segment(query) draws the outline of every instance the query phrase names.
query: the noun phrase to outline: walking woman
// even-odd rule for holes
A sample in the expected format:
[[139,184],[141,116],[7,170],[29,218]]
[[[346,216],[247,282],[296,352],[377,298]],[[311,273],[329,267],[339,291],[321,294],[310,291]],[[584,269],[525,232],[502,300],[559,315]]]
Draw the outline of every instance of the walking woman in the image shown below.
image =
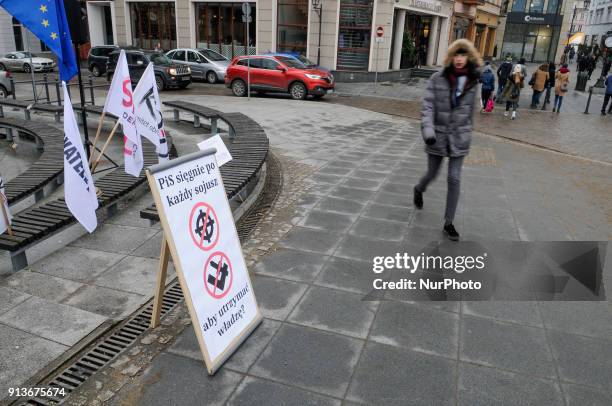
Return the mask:
[[532,77],[532,86],[533,92],[531,104],[531,108],[535,108],[539,105],[541,94],[545,90],[546,84],[549,78],[549,67],[548,63],[544,63],[535,71]]
[[507,118],[510,108],[512,108],[512,114],[511,118],[513,121],[516,117],[516,111],[518,102],[520,98],[520,92],[523,85],[524,75],[524,71],[521,65],[519,64],[514,66],[512,73],[509,76],[506,83],[502,96],[506,101],[506,108],[504,114]]
[[430,182],[434,180],[438,173],[444,157],[449,157],[447,182],[448,186],[444,226],[443,230],[450,240],[459,241],[459,234],[453,224],[460,191],[461,170],[464,157],[468,154],[471,141],[472,126],[479,75],[478,68],[483,64],[479,53],[470,41],[460,38],[450,45],[444,64],[444,69],[436,73],[430,78],[422,104],[421,132],[426,145],[425,149],[428,156],[428,170],[414,189],[414,204],[418,210],[423,208],[423,194]]
[[560,113],[560,111],[563,99],[569,88],[569,80],[570,82],[569,73],[569,69],[567,68],[567,64],[563,64],[555,76],[555,98],[553,107],[552,112]]

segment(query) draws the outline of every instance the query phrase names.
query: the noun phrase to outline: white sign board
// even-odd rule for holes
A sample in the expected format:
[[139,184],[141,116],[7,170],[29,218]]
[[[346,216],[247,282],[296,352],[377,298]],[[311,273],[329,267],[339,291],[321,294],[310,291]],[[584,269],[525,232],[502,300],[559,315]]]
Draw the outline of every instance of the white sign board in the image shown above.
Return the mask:
[[147,172],[148,179],[181,286],[183,290],[206,366],[210,374],[214,373],[261,321],[262,317],[257,305],[224,187],[213,149],[208,149],[151,167]]
[[215,157],[217,162],[219,166],[222,166],[233,159],[230,153],[225,144],[221,138],[220,134],[216,134],[216,135],[209,138],[197,144],[197,145],[200,150],[204,150],[212,148],[216,149]]
[[375,37],[375,42],[378,43],[384,43],[384,37]]

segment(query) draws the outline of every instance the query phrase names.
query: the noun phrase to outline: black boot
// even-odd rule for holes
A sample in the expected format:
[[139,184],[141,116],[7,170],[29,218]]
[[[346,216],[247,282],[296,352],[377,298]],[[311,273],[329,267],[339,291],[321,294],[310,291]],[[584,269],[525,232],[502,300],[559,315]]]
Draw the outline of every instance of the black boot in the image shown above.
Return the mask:
[[422,209],[423,205],[423,196],[422,192],[419,191],[415,185],[414,190],[413,188],[414,194],[413,200],[414,204],[417,209]]
[[452,223],[450,223],[445,225],[443,230],[444,232],[451,241],[459,241],[459,234]]

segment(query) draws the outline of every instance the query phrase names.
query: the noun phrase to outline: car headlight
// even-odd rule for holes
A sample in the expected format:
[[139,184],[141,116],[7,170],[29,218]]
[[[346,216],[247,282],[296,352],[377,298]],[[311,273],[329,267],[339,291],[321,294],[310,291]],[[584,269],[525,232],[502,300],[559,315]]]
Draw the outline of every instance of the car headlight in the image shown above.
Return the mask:
[[191,70],[190,67],[187,67],[187,73],[190,74],[191,74]]
[[305,76],[311,79],[320,79],[323,78],[319,75],[309,74],[305,74]]
[[169,74],[172,75],[177,75],[177,70],[174,68],[170,68],[168,71]]

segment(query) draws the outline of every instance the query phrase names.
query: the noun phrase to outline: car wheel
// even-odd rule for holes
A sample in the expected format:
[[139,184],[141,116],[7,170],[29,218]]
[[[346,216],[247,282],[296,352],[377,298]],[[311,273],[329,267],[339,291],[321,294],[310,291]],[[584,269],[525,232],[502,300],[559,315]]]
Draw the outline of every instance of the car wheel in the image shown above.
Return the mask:
[[6,98],[8,95],[8,90],[2,85],[0,85],[0,98]]
[[238,97],[242,97],[246,96],[247,90],[246,85],[244,81],[240,79],[236,79],[232,84],[232,91],[234,95]]
[[29,73],[31,72],[31,68],[29,64],[27,64],[27,63],[23,65],[23,70],[25,73]]
[[93,65],[91,69],[91,71],[94,77],[100,77],[101,75],[100,69],[99,69],[97,65]]
[[161,76],[157,75],[155,77],[156,86],[158,91],[163,91],[165,87],[164,79]]
[[210,71],[206,74],[206,78],[209,84],[215,84],[217,81],[217,76],[214,71]]
[[303,100],[306,98],[307,94],[307,90],[304,84],[299,82],[295,82],[297,83],[292,84],[290,88],[290,92],[291,96],[294,100]]
[[6,66],[2,63],[0,63],[0,70],[4,71],[8,71],[7,70]]

